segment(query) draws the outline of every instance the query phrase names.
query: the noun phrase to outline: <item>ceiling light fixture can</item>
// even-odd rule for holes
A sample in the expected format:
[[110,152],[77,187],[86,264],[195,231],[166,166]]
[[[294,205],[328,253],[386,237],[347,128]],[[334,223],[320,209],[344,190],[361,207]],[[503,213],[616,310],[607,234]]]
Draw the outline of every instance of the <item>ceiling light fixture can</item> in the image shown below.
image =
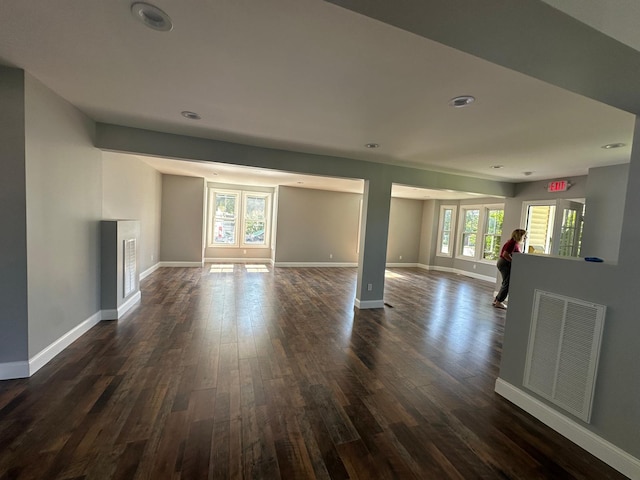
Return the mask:
[[489,168],[496,169],[500,169],[504,168],[504,165],[493,165]]
[[623,143],[610,143],[612,144],[607,144],[601,147],[601,148],[606,149],[612,149],[624,147],[626,145]]
[[463,95],[452,98],[449,102],[449,106],[456,108],[462,108],[467,106],[475,102],[475,97],[474,97],[470,95]]
[[379,148],[380,145],[376,143],[368,143],[364,145],[366,146],[364,147],[371,149]]
[[194,112],[188,111],[182,111],[181,114],[184,117],[191,120],[200,120],[201,118],[202,117],[198,114]]
[[148,27],[158,31],[168,31],[172,30],[173,26],[171,19],[164,11],[153,5],[142,2],[134,2],[131,6],[131,11],[134,17]]

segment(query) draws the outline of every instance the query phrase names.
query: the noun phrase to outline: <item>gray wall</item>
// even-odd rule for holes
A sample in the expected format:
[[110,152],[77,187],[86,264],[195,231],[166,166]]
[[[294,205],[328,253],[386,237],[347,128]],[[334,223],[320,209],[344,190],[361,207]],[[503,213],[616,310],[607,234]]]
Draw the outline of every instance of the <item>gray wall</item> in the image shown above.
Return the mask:
[[587,424],[560,409],[561,413],[634,456],[640,459],[640,402],[640,383],[638,379],[640,324],[637,313],[637,281],[632,279],[638,275],[629,271],[623,276],[619,266],[587,262],[577,259],[567,259],[534,255],[517,255],[512,269],[509,308],[506,321],[500,372],[500,378],[531,395],[554,409],[559,409],[523,386],[526,353],[532,315],[534,290],[538,289],[607,306],[603,341],[598,369],[591,423]]
[[422,229],[423,201],[398,198],[392,198],[390,206],[389,225],[389,230],[387,248],[387,263],[418,263],[420,255],[420,244]]
[[328,263],[357,263],[358,217],[362,195],[282,186],[279,189],[275,259],[276,263],[285,262]]
[[0,238],[0,328],[2,332],[0,336],[0,363],[26,360],[28,356],[28,338],[27,323],[28,319],[27,280],[26,182],[25,165],[25,135],[24,104],[25,100],[24,73],[19,70],[0,67],[0,104],[2,108],[0,115],[0,221],[3,226]]
[[609,262],[617,262],[619,253],[629,168],[629,164],[623,164],[608,167],[590,168],[586,188],[586,205],[585,226],[582,241],[581,257],[593,256],[602,258]]
[[203,238],[205,183],[203,178],[168,175],[164,174],[162,178],[161,235],[161,244],[160,259],[164,262],[196,262],[201,263],[203,259],[204,240]]
[[102,199],[101,184],[101,153],[93,147],[94,123],[65,101],[27,74],[25,78],[26,92],[25,114],[26,136],[27,222],[29,337],[29,357],[36,354],[100,310],[99,223]]
[[424,266],[428,266],[432,265],[435,257],[435,253],[437,246],[437,233],[439,217],[439,202],[432,200],[425,200],[423,203],[423,211],[420,234],[420,247],[419,263]]
[[102,157],[102,182],[103,188],[102,207],[102,218],[106,220],[125,219],[134,219],[140,221],[140,242],[138,246],[138,256],[141,273],[158,263],[160,258],[160,240],[162,185],[162,175],[142,161],[132,156],[108,152],[103,152]]

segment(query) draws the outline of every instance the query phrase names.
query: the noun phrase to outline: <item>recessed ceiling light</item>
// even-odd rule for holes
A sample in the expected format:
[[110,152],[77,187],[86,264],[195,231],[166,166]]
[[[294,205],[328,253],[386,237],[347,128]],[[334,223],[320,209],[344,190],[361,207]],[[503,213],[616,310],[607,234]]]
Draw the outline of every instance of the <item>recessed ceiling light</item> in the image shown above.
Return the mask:
[[364,145],[366,146],[364,147],[371,149],[379,148],[380,145],[376,143],[368,143]]
[[162,31],[168,31],[172,30],[173,26],[171,19],[165,12],[151,4],[140,2],[136,2],[131,5],[131,11],[134,17],[148,27],[155,30]]
[[500,169],[504,168],[504,165],[493,165],[489,168],[496,169]]
[[531,171],[526,171],[522,173],[524,174],[522,175],[529,176],[533,174],[533,172]]
[[459,96],[452,98],[449,102],[449,106],[451,106],[455,108],[460,108],[465,107],[469,105],[475,101],[475,97],[468,95],[461,95],[463,96]]
[[607,144],[601,147],[601,148],[606,149],[612,149],[624,147],[626,145],[623,143],[610,143],[612,144]]
[[198,114],[194,112],[188,111],[182,111],[181,114],[184,117],[191,120],[200,120],[201,118],[202,117]]

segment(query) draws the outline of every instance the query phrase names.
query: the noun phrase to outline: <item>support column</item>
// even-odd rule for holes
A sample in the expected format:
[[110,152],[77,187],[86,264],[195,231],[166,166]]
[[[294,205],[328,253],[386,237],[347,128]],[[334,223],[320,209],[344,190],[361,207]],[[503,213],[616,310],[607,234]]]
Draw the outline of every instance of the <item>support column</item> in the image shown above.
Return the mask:
[[360,309],[383,308],[384,280],[385,272],[392,182],[383,175],[365,180],[360,236],[358,272],[355,307]]
[[0,67],[0,104],[2,108],[0,115],[0,223],[2,227],[0,238],[0,331],[0,379],[24,377],[28,376],[28,330],[26,196],[25,143],[25,84],[24,71],[12,68]]

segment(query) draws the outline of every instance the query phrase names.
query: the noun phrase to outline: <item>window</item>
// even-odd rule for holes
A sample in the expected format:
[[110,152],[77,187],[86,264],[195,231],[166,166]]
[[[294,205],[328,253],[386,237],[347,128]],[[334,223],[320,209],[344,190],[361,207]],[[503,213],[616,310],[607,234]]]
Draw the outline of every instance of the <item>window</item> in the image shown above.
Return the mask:
[[493,262],[498,259],[501,247],[504,210],[503,205],[474,205],[461,207],[461,216],[459,228],[459,241],[458,256],[469,260]]
[[246,192],[218,190],[209,188],[209,215],[208,246],[213,247],[219,246],[242,247],[262,247],[267,246],[268,234],[270,203],[271,194],[260,192]]
[[266,234],[268,198],[268,194],[263,194],[245,193],[243,198],[244,200],[243,223],[243,237],[245,245],[265,245]]
[[215,214],[214,218],[213,241],[212,243],[218,245],[236,245],[237,208],[238,200],[238,194],[227,192],[214,192],[215,203],[214,210]]
[[462,212],[463,221],[462,230],[461,253],[462,256],[475,258],[476,246],[476,241],[480,215],[480,209],[464,209],[463,207]]
[[483,259],[488,260],[497,260],[500,254],[501,246],[502,228],[504,213],[504,209],[496,209],[488,208],[485,225]]
[[439,232],[437,256],[452,256],[453,250],[453,228],[455,224],[456,207],[454,206],[443,205],[440,209]]

